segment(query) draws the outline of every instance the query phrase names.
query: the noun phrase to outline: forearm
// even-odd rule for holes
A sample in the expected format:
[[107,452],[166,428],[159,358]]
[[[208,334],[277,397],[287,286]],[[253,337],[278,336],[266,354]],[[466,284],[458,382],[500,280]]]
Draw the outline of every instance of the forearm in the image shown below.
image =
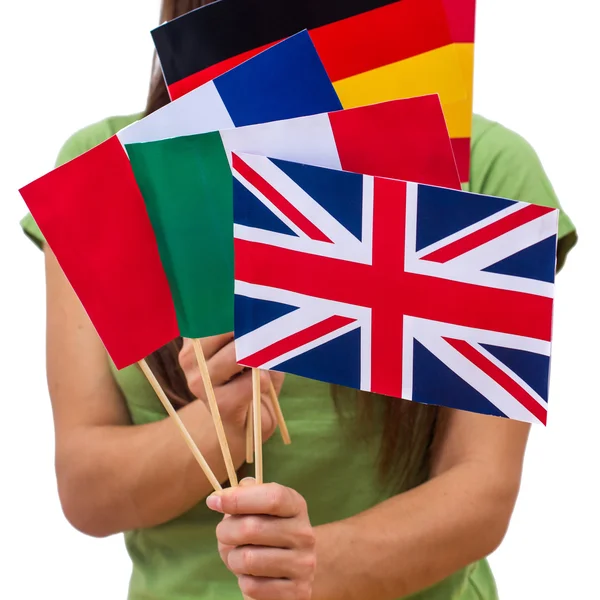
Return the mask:
[[486,556],[494,550],[503,538],[516,496],[516,490],[504,482],[487,481],[481,466],[474,463],[465,463],[451,469],[414,490],[394,497],[369,510],[349,519],[317,528],[317,574],[313,591],[313,600],[394,600],[427,588],[473,562]]
[[[212,487],[185,444],[178,429],[169,418],[158,422],[140,426],[108,426],[86,427],[72,433],[57,455],[57,466],[59,493],[65,514],[73,526],[90,535],[103,536],[132,529],[150,527],[169,521],[188,510],[212,492]],[[181,418],[217,477],[222,483],[228,479],[210,414],[202,402],[195,401],[178,412]],[[244,445],[236,441],[240,436],[229,435],[230,445],[235,465],[240,467],[244,459]]]

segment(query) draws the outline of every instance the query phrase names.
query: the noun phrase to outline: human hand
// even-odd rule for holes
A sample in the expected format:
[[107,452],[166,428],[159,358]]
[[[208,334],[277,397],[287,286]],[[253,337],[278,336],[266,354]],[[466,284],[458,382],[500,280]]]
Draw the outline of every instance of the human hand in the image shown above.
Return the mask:
[[[201,342],[222,420],[229,435],[245,436],[245,427],[248,411],[252,401],[252,371],[236,363],[234,338],[232,333],[203,338]],[[262,434],[264,442],[272,435],[277,425],[276,418],[269,396],[271,378],[278,395],[283,384],[284,374],[261,371]],[[179,362],[184,373],[190,390],[196,397],[206,402],[206,394],[192,341],[184,338],[184,343],[179,355]]]
[[276,484],[256,485],[253,479],[244,479],[239,487],[227,489],[207,497],[208,508],[226,515],[217,528],[217,536],[220,555],[228,569],[237,576],[242,593],[254,600],[310,600],[316,567],[316,548],[314,531],[310,523],[306,503],[303,497],[293,489]]

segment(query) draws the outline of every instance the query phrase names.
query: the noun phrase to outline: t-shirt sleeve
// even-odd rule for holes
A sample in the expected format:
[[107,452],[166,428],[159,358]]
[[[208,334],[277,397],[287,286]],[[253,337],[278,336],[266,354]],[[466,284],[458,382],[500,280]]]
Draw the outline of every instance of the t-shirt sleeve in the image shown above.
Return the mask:
[[[82,154],[94,145],[89,145],[90,131],[93,126],[76,133],[69,138],[62,147],[55,162],[55,167],[60,166]],[[31,214],[29,213],[21,220],[20,224],[25,234],[41,249],[44,243],[44,237]]]
[[[60,166],[74,159],[103,142],[121,128],[134,120],[134,118],[124,117],[115,117],[117,118],[108,119],[95,123],[80,130],[71,136],[63,145],[59,152],[55,163],[55,167]],[[39,248],[43,248],[44,240],[43,235],[36,223],[31,214],[27,214],[21,221],[20,224],[24,232]]]
[[498,124],[494,123],[484,131],[474,145],[472,151],[470,191],[482,194],[496,196],[553,207],[559,209],[559,219],[557,271],[563,267],[568,253],[578,241],[575,227],[568,215],[563,209],[537,154],[528,142],[516,133]]

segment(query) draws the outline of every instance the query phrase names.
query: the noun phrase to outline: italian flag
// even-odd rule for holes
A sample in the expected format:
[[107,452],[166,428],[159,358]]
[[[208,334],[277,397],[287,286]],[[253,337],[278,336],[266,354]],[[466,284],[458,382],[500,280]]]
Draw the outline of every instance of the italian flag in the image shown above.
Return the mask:
[[[19,191],[97,330],[117,368],[123,368],[139,361],[179,335],[196,337],[178,308],[188,287],[182,283],[180,289],[166,274],[170,261],[163,244],[159,246],[156,233],[124,148],[125,144],[207,132],[226,128],[337,110],[341,106],[308,34],[303,32],[276,45],[131,126],[84,154],[24,187]],[[197,240],[198,232],[180,219],[174,226],[174,236],[179,230]],[[199,282],[205,270],[199,262],[191,275]],[[202,258],[209,265],[214,260],[210,254]],[[212,285],[205,281],[203,290]]]
[[476,0],[220,0],[186,14],[155,29],[152,34],[172,99],[177,98],[277,42],[304,29],[308,30],[344,107],[349,108],[391,100],[436,93],[440,96],[462,181],[468,181],[469,175]]
[[320,166],[459,189],[460,183],[443,113],[438,96],[426,96],[277,122],[147,143],[127,144],[126,148],[154,230],[162,262],[171,287],[179,326],[185,336],[195,338],[233,331],[234,281],[232,179],[229,160],[232,151],[258,154]]

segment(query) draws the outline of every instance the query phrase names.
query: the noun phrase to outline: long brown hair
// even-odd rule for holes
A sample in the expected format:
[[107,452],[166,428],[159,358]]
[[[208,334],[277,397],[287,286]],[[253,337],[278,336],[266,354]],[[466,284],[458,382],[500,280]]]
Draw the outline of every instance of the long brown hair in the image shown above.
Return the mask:
[[[381,436],[378,465],[383,482],[398,489],[405,489],[422,483],[427,477],[429,468],[429,453],[438,416],[438,408],[400,400],[382,398],[372,394],[332,385],[332,397],[341,419],[348,407],[357,407],[352,412],[353,417],[352,434],[366,437],[377,434]],[[149,357],[148,362],[176,406],[180,407],[194,399],[186,383],[185,377],[179,365],[178,356],[183,342],[178,338]],[[155,55],[152,75],[145,114],[149,114],[169,103],[169,95]],[[162,0],[160,23],[171,20],[199,7],[209,4],[214,0]]]

